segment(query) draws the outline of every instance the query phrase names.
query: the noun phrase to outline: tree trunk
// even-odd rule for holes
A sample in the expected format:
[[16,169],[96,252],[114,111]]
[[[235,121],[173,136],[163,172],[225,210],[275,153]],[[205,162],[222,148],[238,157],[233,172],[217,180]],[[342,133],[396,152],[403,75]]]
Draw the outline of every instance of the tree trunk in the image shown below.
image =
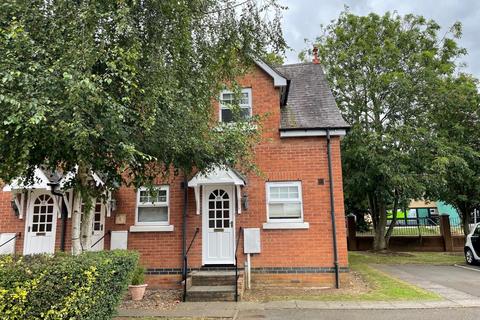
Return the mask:
[[77,255],[81,253],[82,251],[82,247],[80,239],[81,216],[81,210],[80,212],[81,204],[81,197],[80,192],[75,192],[74,195],[74,208],[72,214],[72,253],[73,255]]
[[[77,176],[79,184],[78,190],[75,190],[75,209],[72,216],[72,254],[78,254],[89,249],[91,245],[93,216],[92,212],[92,200],[87,191],[90,176],[88,171],[91,171],[80,163],[77,170]],[[83,211],[82,208],[82,201],[83,203]]]
[[389,246],[389,242],[395,226],[397,221],[397,215],[399,199],[399,196],[397,191],[395,191],[394,205],[393,207],[392,216],[392,220],[390,225],[389,226],[385,235],[385,242],[386,246],[384,247],[388,248]]
[[375,227],[374,242],[373,247],[374,250],[382,250],[386,249],[385,233],[386,223],[387,222],[386,215],[386,207],[384,203],[380,200],[380,201],[377,200],[376,210],[377,210],[376,214],[378,221],[377,220],[377,225]]
[[83,201],[84,207],[81,224],[81,242],[83,251],[87,251],[91,248],[92,242],[92,237],[91,237],[93,230],[92,225],[93,227],[93,223],[94,213],[93,215],[94,208],[93,199],[88,196],[86,196]]
[[467,236],[470,232],[469,217],[473,209],[464,209],[460,211],[460,216],[463,228],[463,231],[466,238]]

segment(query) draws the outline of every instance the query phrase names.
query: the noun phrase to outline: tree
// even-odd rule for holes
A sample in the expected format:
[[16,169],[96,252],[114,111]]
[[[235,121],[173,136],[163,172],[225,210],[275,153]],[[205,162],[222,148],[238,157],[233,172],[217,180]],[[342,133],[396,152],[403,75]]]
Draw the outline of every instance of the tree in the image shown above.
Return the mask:
[[[31,182],[35,168],[42,165],[50,169],[74,174],[66,187],[76,190],[77,200],[85,201],[85,214],[74,213],[74,253],[80,252],[80,245],[87,246],[90,238],[92,198],[99,197],[121,185],[131,186],[150,185],[156,176],[183,171],[187,175],[193,168],[204,171],[215,165],[231,165],[248,164],[257,135],[254,130],[246,130],[243,122],[217,130],[212,103],[225,83],[234,83],[235,78],[247,71],[253,60],[273,52],[281,53],[285,45],[280,28],[281,7],[273,0],[258,4],[254,1],[244,1],[238,4],[231,0],[119,1],[47,1],[43,0],[25,1],[6,0],[0,4],[0,149],[0,178],[7,182],[20,176]],[[104,184],[99,186],[92,182],[94,172],[102,174]],[[77,239],[80,228],[82,243]]]
[[455,207],[460,215],[465,235],[469,234],[469,216],[474,210],[480,208],[480,95],[478,89],[478,80],[469,75],[461,74],[445,79],[429,114],[429,121],[435,140],[435,152],[432,152],[432,164],[430,172],[431,181],[428,188],[429,196],[434,199],[439,199]]
[[[320,58],[337,103],[345,118],[352,126],[342,143],[345,194],[354,200],[363,199],[367,200],[375,231],[374,249],[386,248],[396,222],[397,209],[406,207],[411,198],[421,198],[425,193],[427,164],[425,160],[430,150],[431,140],[424,123],[432,98],[436,94],[438,82],[444,77],[452,74],[456,68],[455,61],[465,51],[458,47],[454,39],[460,36],[461,26],[457,23],[442,39],[438,35],[440,28],[437,23],[419,16],[409,15],[401,16],[395,13],[387,13],[382,16],[373,13],[366,16],[357,16],[345,10],[335,22],[323,28],[323,34],[315,40]],[[387,229],[387,210],[393,210],[393,219]],[[303,57],[312,52],[304,51]]]

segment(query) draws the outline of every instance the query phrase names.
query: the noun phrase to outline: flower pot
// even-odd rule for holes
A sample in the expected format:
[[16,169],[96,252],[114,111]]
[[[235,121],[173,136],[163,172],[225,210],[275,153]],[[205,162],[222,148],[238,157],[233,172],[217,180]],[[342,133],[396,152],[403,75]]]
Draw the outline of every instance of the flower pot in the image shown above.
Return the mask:
[[147,284],[144,284],[140,285],[129,285],[129,290],[132,300],[137,301],[142,300],[147,286]]

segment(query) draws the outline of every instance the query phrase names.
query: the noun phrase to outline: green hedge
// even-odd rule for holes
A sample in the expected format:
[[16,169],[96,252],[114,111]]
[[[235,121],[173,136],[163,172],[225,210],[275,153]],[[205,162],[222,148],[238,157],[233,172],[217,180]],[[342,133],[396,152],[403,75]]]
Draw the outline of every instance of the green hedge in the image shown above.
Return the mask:
[[22,257],[0,256],[0,319],[10,320],[27,319],[111,319],[127,288],[133,273],[138,263],[138,255],[134,252],[116,250],[118,251],[92,252],[75,256],[62,254],[53,256],[45,255],[24,256]]

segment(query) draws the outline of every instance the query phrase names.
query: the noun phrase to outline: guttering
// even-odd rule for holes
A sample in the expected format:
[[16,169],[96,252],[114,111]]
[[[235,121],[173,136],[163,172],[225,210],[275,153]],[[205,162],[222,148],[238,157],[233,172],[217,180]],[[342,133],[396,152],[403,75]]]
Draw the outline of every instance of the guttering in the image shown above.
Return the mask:
[[54,189],[60,185],[57,183],[50,183],[46,184],[49,185],[51,189],[51,192],[53,195],[60,196],[62,200],[61,212],[62,224],[61,237],[60,250],[65,253],[66,230],[67,226],[67,221],[68,215],[67,206],[64,199],[64,193],[59,192]]
[[332,234],[333,244],[334,258],[335,280],[335,286],[338,290],[339,286],[339,269],[338,254],[336,232],[335,212],[334,197],[334,187],[332,167],[331,152],[331,141],[330,130],[326,129],[327,145],[327,150],[328,170],[329,180],[330,202],[331,212]]
[[304,128],[300,129],[296,128],[288,128],[280,129],[280,138],[297,137],[310,137],[327,136],[327,131],[332,136],[345,136],[349,127],[329,128],[322,128],[316,127],[318,128]]

